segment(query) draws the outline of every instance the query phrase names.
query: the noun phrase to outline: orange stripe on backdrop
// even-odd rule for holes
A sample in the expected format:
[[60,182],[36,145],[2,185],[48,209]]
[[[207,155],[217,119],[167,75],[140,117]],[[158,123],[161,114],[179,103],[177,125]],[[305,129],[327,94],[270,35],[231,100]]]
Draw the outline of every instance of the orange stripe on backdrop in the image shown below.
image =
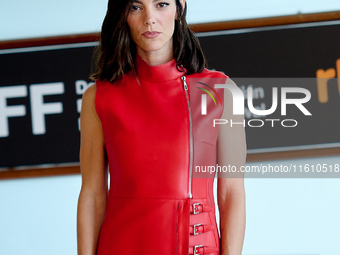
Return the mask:
[[56,176],[67,175],[80,174],[80,167],[78,166],[70,166],[66,167],[65,166],[61,167],[41,168],[34,168],[15,170],[17,169],[6,169],[2,171],[0,171],[0,180],[7,179],[31,178],[40,177],[45,177]]

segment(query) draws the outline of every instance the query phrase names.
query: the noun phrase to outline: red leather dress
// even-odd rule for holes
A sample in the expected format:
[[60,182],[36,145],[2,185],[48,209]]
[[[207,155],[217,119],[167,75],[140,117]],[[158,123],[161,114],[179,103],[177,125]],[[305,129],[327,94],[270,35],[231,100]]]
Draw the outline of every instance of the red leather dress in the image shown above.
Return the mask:
[[213,189],[214,174],[204,174],[195,172],[196,166],[216,166],[216,144],[219,126],[213,127],[213,120],[221,117],[223,109],[223,89],[210,90],[218,104],[208,97],[207,102],[207,115],[201,115],[201,94],[207,94],[197,86],[208,88],[197,81],[213,86],[209,78],[216,78],[214,82],[224,83],[227,76],[220,72],[205,69],[202,73],[185,75],[185,71],[177,70],[175,60],[156,66],[149,66],[137,53],[136,62],[139,84],[132,71],[125,74],[121,80],[111,84],[104,80],[96,80],[97,89],[95,103],[97,113],[101,121],[105,139],[105,144],[109,162],[110,182],[109,198],[106,213],[100,234],[97,255],[131,254],[166,255],[208,254],[215,255],[219,254],[219,236],[216,222]]

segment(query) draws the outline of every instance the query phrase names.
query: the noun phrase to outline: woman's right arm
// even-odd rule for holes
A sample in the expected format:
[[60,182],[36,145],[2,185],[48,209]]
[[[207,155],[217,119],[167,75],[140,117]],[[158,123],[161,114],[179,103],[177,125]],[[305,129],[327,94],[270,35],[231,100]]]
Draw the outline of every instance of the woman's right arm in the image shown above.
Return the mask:
[[107,174],[107,164],[105,154],[104,138],[101,123],[96,113],[95,106],[96,85],[91,85],[84,93],[82,101],[82,108],[80,116],[81,141],[80,152],[80,164],[82,180],[82,185],[78,201],[77,220],[77,235],[78,255],[94,255],[96,254],[100,230],[104,219],[106,209],[108,193]]

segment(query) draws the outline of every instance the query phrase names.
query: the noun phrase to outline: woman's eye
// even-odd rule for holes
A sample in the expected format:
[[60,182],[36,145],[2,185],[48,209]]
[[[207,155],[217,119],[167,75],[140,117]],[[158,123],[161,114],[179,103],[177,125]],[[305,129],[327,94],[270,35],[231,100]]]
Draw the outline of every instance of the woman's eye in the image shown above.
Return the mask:
[[137,5],[134,5],[131,7],[131,11],[136,11],[141,7]]
[[169,3],[161,2],[163,3],[157,4],[162,8],[169,5]]

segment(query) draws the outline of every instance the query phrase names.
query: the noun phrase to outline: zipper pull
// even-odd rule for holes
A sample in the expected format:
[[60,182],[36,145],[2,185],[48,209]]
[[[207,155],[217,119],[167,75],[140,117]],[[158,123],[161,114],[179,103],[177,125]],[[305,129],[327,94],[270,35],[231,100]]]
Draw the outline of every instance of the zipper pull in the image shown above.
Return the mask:
[[187,90],[188,90],[187,82],[186,81],[186,77],[184,76],[181,77],[182,80],[184,85],[184,89]]

